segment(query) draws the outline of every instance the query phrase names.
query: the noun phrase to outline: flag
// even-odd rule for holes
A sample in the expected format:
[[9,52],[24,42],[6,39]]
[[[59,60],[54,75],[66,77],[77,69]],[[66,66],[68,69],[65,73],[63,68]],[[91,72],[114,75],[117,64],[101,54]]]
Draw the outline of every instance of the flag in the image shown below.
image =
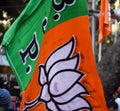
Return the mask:
[[20,111],[76,111],[80,110],[98,111],[107,111],[107,109],[102,86],[96,67],[94,56],[92,52],[91,38],[90,31],[88,12],[86,0],[70,0],[68,1],[64,0],[60,1],[52,0],[31,0],[27,6],[21,14],[6,33],[2,42],[2,45],[5,47],[8,60],[16,76],[19,86],[20,86],[22,98],[20,107]]
[[110,8],[110,4],[108,0],[101,0],[100,12],[99,23],[99,32],[98,39],[98,43],[102,42],[103,39],[111,33],[111,17]]

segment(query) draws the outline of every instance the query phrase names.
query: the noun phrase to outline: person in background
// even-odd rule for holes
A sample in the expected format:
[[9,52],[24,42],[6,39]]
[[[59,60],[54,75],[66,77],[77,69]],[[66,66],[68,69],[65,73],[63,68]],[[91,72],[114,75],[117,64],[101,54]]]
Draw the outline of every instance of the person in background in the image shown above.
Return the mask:
[[15,111],[13,110],[12,110],[11,101],[10,94],[8,90],[3,88],[0,88],[0,111]]
[[113,96],[115,99],[115,101],[118,105],[118,111],[120,111],[120,84],[117,89],[113,95]]
[[[107,100],[107,104],[109,111],[116,111],[120,111],[120,85],[117,85],[115,89],[114,88],[112,95],[110,96],[112,97]],[[117,110],[115,110],[115,109],[116,109]]]
[[107,103],[108,111],[118,111],[118,105],[115,101],[111,99],[111,101],[110,99]]
[[19,111],[19,107],[20,105],[19,100],[20,90],[17,82],[15,76],[11,76],[11,78],[9,82],[8,83],[8,87],[9,85],[8,89],[11,95],[11,101],[13,108],[15,111]]
[[0,78],[0,111],[14,111],[11,104],[11,97],[10,92],[6,89],[4,87],[4,82],[2,78]]

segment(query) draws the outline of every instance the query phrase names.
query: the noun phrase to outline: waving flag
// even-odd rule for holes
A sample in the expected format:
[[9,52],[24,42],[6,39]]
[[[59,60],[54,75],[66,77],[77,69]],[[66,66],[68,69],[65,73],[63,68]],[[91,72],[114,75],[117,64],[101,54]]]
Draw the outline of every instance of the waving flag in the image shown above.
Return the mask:
[[35,0],[31,0],[27,6],[11,27],[6,33],[3,40],[2,45],[4,45],[6,50],[6,54],[10,64],[15,74],[22,93],[22,99],[21,104],[20,111],[78,111],[82,110],[87,111],[107,111],[103,90],[100,79],[97,72],[94,57],[92,51],[91,39],[89,22],[87,6],[86,0]]
[[111,33],[111,22],[110,24],[111,20],[110,5],[109,0],[101,0],[100,14],[99,21],[99,32],[98,43],[102,42],[103,39]]

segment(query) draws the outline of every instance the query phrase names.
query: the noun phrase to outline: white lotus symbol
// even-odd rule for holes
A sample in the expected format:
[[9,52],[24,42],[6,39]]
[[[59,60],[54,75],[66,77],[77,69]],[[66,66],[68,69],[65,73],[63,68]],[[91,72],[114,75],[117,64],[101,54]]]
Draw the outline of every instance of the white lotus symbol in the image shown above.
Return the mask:
[[80,55],[78,54],[73,57],[72,56],[72,52],[74,51],[75,43],[75,38],[72,38],[70,41],[56,50],[50,55],[45,64],[45,66],[41,65],[40,68],[40,83],[43,88],[41,92],[40,98],[44,100],[47,106],[47,108],[53,111],[74,111],[84,109],[91,109],[90,104],[80,95],[84,94],[88,94],[88,93],[85,87],[81,84],[80,84],[79,80],[83,77],[83,73],[82,73],[76,70],[79,64],[79,57]]
[[[91,105],[89,103],[82,95],[84,94],[88,95],[88,91],[86,89],[80,82],[81,78],[85,75],[83,73],[77,70],[78,65],[80,64],[79,61],[80,54],[78,52],[78,54],[73,56],[73,54],[75,47],[75,37],[71,37],[73,38],[68,42],[54,51],[48,58],[45,64],[46,65],[40,65],[39,68],[40,71],[39,76],[39,82],[42,87],[41,93],[39,97],[34,101],[35,105],[37,102],[41,102],[41,101],[45,103],[48,111],[80,111],[84,110],[88,111],[92,111]],[[29,103],[25,105],[30,105]],[[31,103],[33,103],[32,101]]]

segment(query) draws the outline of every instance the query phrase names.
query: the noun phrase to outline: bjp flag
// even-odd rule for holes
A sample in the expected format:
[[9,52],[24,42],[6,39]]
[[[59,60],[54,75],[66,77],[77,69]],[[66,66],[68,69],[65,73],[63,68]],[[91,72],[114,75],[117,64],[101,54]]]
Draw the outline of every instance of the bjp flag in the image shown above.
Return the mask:
[[20,111],[107,111],[107,109],[102,86],[101,81],[98,74],[92,50],[90,30],[88,12],[86,0],[39,0],[31,0],[27,6],[11,27],[6,33],[2,42],[2,45],[5,47],[8,60],[16,76],[19,85],[21,90],[22,98],[20,107]]
[[109,0],[101,0],[100,14],[99,21],[99,30],[98,43],[101,43],[103,39],[111,33],[111,20],[110,5]]

